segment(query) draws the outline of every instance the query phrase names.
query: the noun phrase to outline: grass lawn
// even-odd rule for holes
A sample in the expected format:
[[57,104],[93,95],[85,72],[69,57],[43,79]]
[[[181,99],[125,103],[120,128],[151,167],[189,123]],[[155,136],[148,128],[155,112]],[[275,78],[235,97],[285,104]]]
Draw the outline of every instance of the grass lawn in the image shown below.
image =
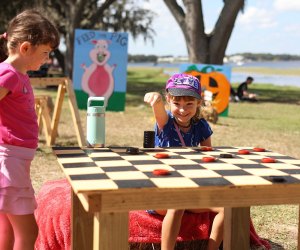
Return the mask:
[[[300,100],[300,88],[259,84],[254,84],[250,86],[251,91],[259,94],[260,101],[256,103],[230,103],[228,117],[219,117],[218,124],[211,124],[214,132],[212,140],[214,146],[230,145],[235,146],[249,146],[262,147],[300,159],[300,114],[299,110]],[[143,139],[143,131],[153,129],[154,119],[151,108],[142,103],[145,92],[154,91],[163,91],[166,79],[168,78],[163,69],[143,68],[129,68],[128,73],[126,108],[125,112],[106,112],[106,145],[110,145],[142,147]],[[251,216],[258,234],[274,243],[274,249],[297,249],[297,237],[298,205],[282,205],[280,206],[257,206],[251,208]],[[45,146],[43,135],[41,135],[38,151],[32,165],[32,174],[33,184],[37,192],[45,181],[64,177],[49,147]],[[77,145],[76,137],[66,99],[63,108],[63,114],[59,123],[57,145],[70,146]],[[80,110],[81,124],[86,132],[86,110]],[[35,90],[37,94],[46,92],[54,97],[56,92],[52,89],[42,90]]]

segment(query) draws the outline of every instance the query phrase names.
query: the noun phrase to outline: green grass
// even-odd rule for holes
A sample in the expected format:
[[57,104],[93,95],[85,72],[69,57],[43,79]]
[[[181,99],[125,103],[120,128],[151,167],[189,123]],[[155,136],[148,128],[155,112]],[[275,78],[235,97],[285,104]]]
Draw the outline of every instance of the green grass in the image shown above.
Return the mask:
[[[214,146],[230,145],[235,146],[253,146],[262,147],[300,159],[300,114],[299,110],[300,88],[260,84],[256,83],[249,88],[259,94],[260,101],[256,103],[229,103],[229,117],[219,117],[218,124],[211,124],[213,131],[212,141]],[[125,112],[106,112],[106,145],[113,145],[142,147],[143,137],[143,131],[153,129],[154,120],[151,108],[143,103],[143,97],[146,92],[153,91],[164,91],[165,82],[168,78],[163,69],[147,68],[129,68],[128,75],[127,95]],[[274,249],[297,249],[297,234],[298,206],[292,205],[282,205],[278,206],[256,206],[251,208],[251,216],[258,234],[274,243]],[[45,181],[64,177],[49,147],[45,146],[43,135],[41,135],[38,151],[32,165],[32,178],[34,187],[37,191]],[[57,145],[70,146],[78,145],[66,97],[63,107],[63,111],[58,129],[59,136],[56,141]],[[86,132],[86,111],[80,110],[81,125]],[[56,93],[53,89],[40,90],[35,93],[45,92],[54,98]]]

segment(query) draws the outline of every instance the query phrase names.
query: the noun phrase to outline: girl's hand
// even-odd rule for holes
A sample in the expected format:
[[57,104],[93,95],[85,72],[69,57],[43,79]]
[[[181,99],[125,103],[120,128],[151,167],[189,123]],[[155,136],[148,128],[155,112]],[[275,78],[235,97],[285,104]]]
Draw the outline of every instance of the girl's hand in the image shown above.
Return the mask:
[[160,93],[156,92],[149,92],[145,94],[144,98],[144,102],[145,102],[151,105],[152,107],[158,103],[162,101],[162,97]]

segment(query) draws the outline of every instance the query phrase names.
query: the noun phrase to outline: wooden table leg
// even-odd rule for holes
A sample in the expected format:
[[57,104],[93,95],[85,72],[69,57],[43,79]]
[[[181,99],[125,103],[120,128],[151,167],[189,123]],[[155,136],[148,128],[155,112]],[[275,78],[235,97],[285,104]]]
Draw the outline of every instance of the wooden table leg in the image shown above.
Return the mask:
[[224,237],[223,246],[224,250],[249,250],[250,244],[250,207],[234,208],[226,207],[224,213]]
[[128,249],[128,212],[122,213],[101,213],[99,212],[94,214],[94,246],[93,250],[121,250]]
[[91,214],[85,211],[77,195],[72,191],[72,200],[71,227],[71,249],[74,250],[92,250],[93,248],[93,214]]
[[298,216],[298,240],[297,247],[298,245],[297,249],[300,250],[300,206],[298,206],[298,211],[299,209]]

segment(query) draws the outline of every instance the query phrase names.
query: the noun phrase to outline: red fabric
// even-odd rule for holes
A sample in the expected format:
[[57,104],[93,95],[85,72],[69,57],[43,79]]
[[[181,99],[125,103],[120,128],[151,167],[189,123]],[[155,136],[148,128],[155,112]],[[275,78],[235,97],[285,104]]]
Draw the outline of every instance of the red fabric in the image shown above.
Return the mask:
[[[70,223],[71,201],[71,189],[66,179],[49,181],[43,185],[37,197],[38,207],[35,214],[39,228],[39,235],[34,249],[43,250],[65,250],[70,249]],[[129,242],[150,243],[159,243],[163,216],[157,215],[150,215],[145,211],[131,211],[129,214]],[[207,239],[209,235],[211,224],[214,217],[214,213],[203,213],[199,214],[185,213],[183,217],[180,232],[176,241],[185,241]],[[260,246],[265,246],[267,250],[272,248],[267,241],[261,239],[257,234],[251,220],[250,223],[250,239],[251,245]]]
[[38,194],[36,198],[37,200],[38,206],[35,212],[35,216],[39,227],[39,234],[35,244],[35,250],[67,250],[71,249],[70,226],[71,202],[71,188],[66,179],[60,179],[62,180],[49,181],[43,185]]

